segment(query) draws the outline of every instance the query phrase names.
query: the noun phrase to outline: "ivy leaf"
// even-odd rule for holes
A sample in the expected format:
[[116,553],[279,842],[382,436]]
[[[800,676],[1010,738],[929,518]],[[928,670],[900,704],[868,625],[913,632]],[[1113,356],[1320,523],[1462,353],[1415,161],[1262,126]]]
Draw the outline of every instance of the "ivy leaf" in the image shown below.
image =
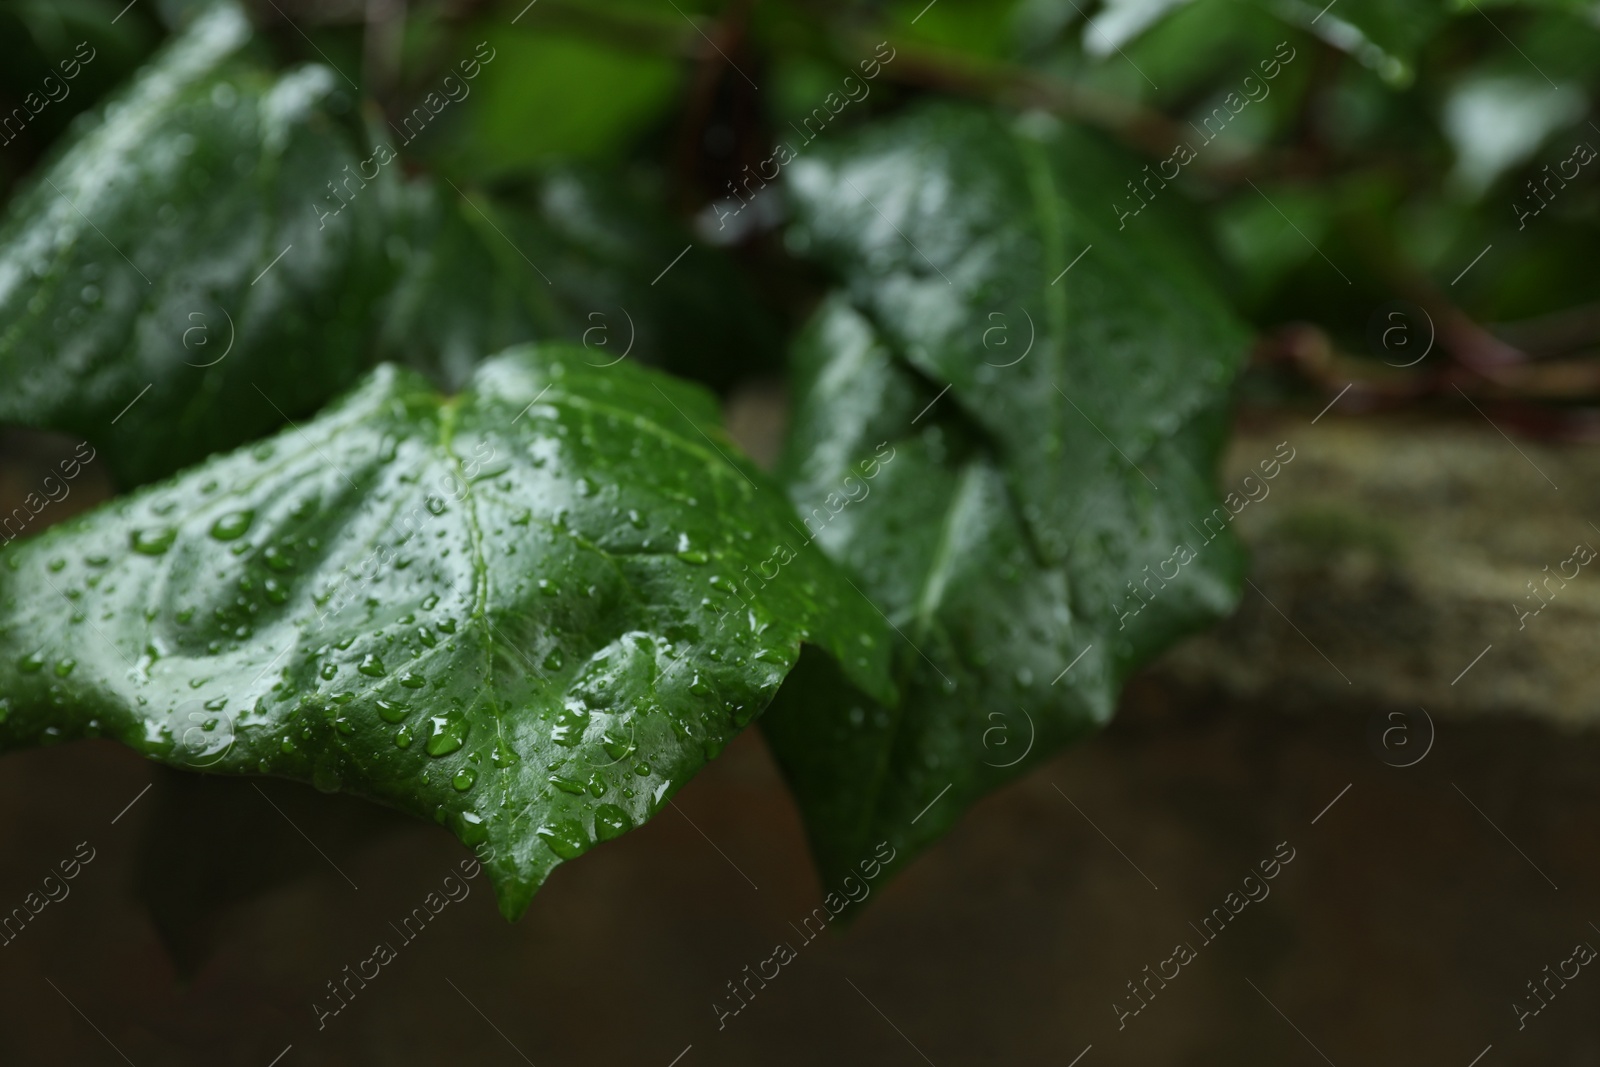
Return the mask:
[[886,634],[876,613],[796,531],[784,496],[746,461],[736,460],[703,391],[627,365],[595,369],[580,348],[519,348],[481,364],[465,393],[446,399],[414,373],[386,365],[315,420],[146,488],[10,548],[0,586],[0,749],[89,735],[115,738],[162,762],[220,773],[276,775],[356,794],[441,822],[481,852],[507,917],[517,916],[554,866],[644,821],[766,705],[807,641],[827,651],[856,686],[892,701]]
[[[1143,166],[1080,129],[1056,127],[1047,120],[1012,125],[983,108],[950,105],[926,108],[795,161],[792,180],[798,225],[791,235],[793,246],[834,268],[861,309],[902,359],[939,386],[992,438],[1029,530],[1047,559],[1058,562],[1102,484],[1130,473],[1128,460],[1175,433],[1226,388],[1244,352],[1246,337],[1204,275],[1205,268],[1184,227],[1169,216],[1118,217],[1140,205],[1123,183],[1144,177]],[[1161,208],[1179,195],[1166,189],[1151,207]]]
[[144,482],[254,437],[319,404],[352,383],[367,363],[370,305],[387,288],[390,272],[382,243],[388,176],[359,140],[354,105],[333,70],[314,64],[274,77],[245,58],[251,28],[231,3],[208,10],[92,119],[11,205],[0,233],[0,371],[8,385],[0,399],[0,420],[87,436],[124,484]]
[[[486,38],[498,61],[485,66],[458,138],[441,146],[441,154],[452,157],[453,168],[496,178],[566,160],[613,160],[640,131],[662,121],[679,95],[686,73],[674,57],[616,43],[604,30],[611,19],[619,19],[622,35],[631,20],[618,8],[643,7],[650,23],[671,28],[672,9],[603,3],[568,7],[532,31],[528,22],[518,26],[503,24],[486,29]],[[603,32],[596,33],[559,26],[563,13]],[[590,5],[590,13],[575,9]]]
[[904,862],[948,828],[966,805],[1109,719],[1125,677],[1169,643],[1230,610],[1242,579],[1241,555],[1225,521],[1214,520],[1213,472],[1226,429],[1225,395],[1246,343],[1185,241],[1158,216],[1108,226],[1119,177],[1140,169],[1077,130],[1021,133],[979,111],[938,107],[879,128],[795,171],[800,241],[836,266],[849,286],[826,301],[796,348],[796,409],[784,474],[807,529],[897,628],[896,676],[905,699],[897,707],[856,693],[828,663],[807,659],[762,724],[800,802],[819,863],[831,883],[887,839]]
[[549,277],[538,265],[543,249],[524,250],[504,234],[504,207],[479,196],[461,196],[447,186],[427,179],[407,183],[397,221],[402,254],[399,278],[380,317],[379,352],[386,359],[415,368],[443,388],[456,389],[468,380],[484,355],[514,345],[548,338],[546,326],[559,315]]
[[777,329],[751,286],[723,250],[692,245],[690,233],[661,206],[624,183],[592,170],[568,169],[549,174],[525,195],[490,195],[417,180],[405,191],[403,275],[383,316],[382,350],[388,358],[414,366],[449,388],[460,384],[482,354],[529,340],[564,340],[585,346],[597,367],[632,358],[722,388],[753,372],[782,370],[765,355],[781,351]]

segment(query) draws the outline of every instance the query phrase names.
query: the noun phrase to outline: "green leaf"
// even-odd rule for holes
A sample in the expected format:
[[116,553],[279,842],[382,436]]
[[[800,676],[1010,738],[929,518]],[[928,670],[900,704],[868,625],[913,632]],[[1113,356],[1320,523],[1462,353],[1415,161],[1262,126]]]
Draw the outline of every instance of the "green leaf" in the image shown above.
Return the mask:
[[791,245],[831,265],[894,350],[928,379],[952,387],[952,397],[994,441],[1031,534],[1049,560],[1059,560],[1102,483],[1129,473],[1128,459],[1171,435],[1215,400],[1234,375],[1247,344],[1244,334],[1205,276],[1207,266],[1183,225],[1172,218],[1176,190],[1158,190],[1147,214],[1124,184],[1147,176],[1141,164],[1083,131],[1044,120],[1012,126],[982,108],[936,105],[800,158],[791,167],[797,222]]
[[517,343],[542,339],[554,333],[545,327],[559,315],[547,274],[542,273],[534,256],[544,258],[542,248],[522,249],[503,233],[507,212],[482,194],[465,196],[430,180],[418,180],[407,185],[397,226],[402,248],[400,276],[380,317],[379,350],[383,358],[415,368],[445,389],[459,389],[485,355]]
[[1016,36],[1016,22],[1029,5],[1013,0],[997,4],[991,0],[959,0],[931,5],[924,0],[904,0],[889,7],[888,18],[893,25],[898,40],[930,45],[943,51],[985,57],[999,57],[1005,54]]
[[826,302],[797,346],[795,420],[785,463],[788,485],[808,530],[897,628],[896,676],[905,699],[897,707],[856,694],[827,663],[806,661],[762,724],[797,794],[820,864],[831,883],[887,839],[904,861],[950,826],[964,806],[1108,719],[1127,674],[1172,641],[1231,609],[1242,577],[1240,550],[1214,508],[1213,472],[1226,428],[1226,394],[1247,342],[1202,272],[1203,264],[1169,221],[1149,215],[1111,224],[1121,175],[1138,176],[1140,168],[1076,130],[1022,134],[982,111],[938,107],[890,124],[794,169],[801,244],[833,263],[849,286]]
[[359,147],[353,105],[332,70],[312,65],[271,77],[242,57],[250,36],[247,20],[231,4],[208,11],[95,117],[12,204],[0,234],[0,372],[8,386],[0,398],[0,420],[87,436],[124,484],[147,481],[262,433],[323,402],[353,381],[367,363],[370,304],[387,288],[390,272],[382,247],[387,174],[365,181],[358,171],[381,166]]
[[889,701],[888,638],[876,613],[794,529],[788,502],[750,463],[735,459],[703,391],[626,365],[597,370],[581,348],[517,349],[480,365],[467,391],[447,400],[413,373],[385,365],[316,420],[137,492],[10,548],[0,580],[0,749],[85,736],[113,737],[164,763],[222,773],[275,775],[364,796],[445,824],[483,856],[506,916],[517,916],[553,867],[645,820],[766,705],[807,641],[828,651],[854,683]]
[[487,178],[558,163],[615,157],[629,139],[671,107],[682,79],[681,67],[673,58],[611,44],[596,37],[537,26],[540,14],[536,8],[522,25],[496,28],[486,33],[495,60],[483,67],[461,136],[444,151],[458,167]]
[[150,24],[136,11],[117,21],[120,6],[107,0],[25,0],[0,6],[0,96],[7,104],[0,116],[0,171],[8,188],[15,172],[24,172],[42,148],[51,144],[81,111],[91,107],[111,89],[126,80],[159,42]]
[[777,330],[751,286],[723,250],[692,243],[691,234],[651,199],[610,176],[587,170],[565,170],[548,175],[525,195],[492,195],[419,181],[409,187],[402,225],[404,272],[383,318],[382,350],[386,357],[413,366],[450,388],[460,384],[483,355],[520,341],[557,339],[583,345],[597,367],[626,358],[661,366],[721,389],[753,373],[779,371],[768,354],[781,351]]

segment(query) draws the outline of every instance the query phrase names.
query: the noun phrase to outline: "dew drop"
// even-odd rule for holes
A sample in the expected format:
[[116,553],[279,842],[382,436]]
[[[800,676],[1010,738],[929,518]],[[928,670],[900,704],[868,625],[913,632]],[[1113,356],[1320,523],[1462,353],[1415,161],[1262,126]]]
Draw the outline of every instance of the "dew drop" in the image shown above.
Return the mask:
[[633,828],[632,818],[619,806],[611,804],[603,804],[595,811],[595,833],[599,841],[610,841]]
[[383,677],[386,673],[385,667],[381,659],[375,654],[369,653],[362,660],[357,668],[361,674],[371,677]]
[[465,812],[460,815],[461,825],[458,831],[458,835],[462,842],[470,847],[481,843],[487,838],[487,827],[483,819],[475,813]]
[[589,840],[581,824],[574,820],[557,820],[557,821],[540,826],[535,832],[557,856],[566,859],[573,859],[582,854],[589,844]]
[[566,706],[558,713],[551,735],[553,741],[564,747],[572,747],[578,744],[582,737],[589,720],[589,713],[585,708]]
[[583,783],[575,779],[559,775],[550,775],[548,781],[558,789],[565,793],[573,795],[581,795],[585,792]]
[[378,699],[376,705],[380,717],[384,721],[392,724],[401,722],[409,715],[410,709],[407,705],[382,699]]
[[440,757],[458,751],[463,745],[469,729],[469,725],[466,719],[458,715],[430,717],[429,722],[433,730],[426,743],[425,750],[429,756]]
[[174,527],[164,526],[138,530],[133,533],[131,540],[133,550],[143,555],[156,556],[164,554],[176,540],[177,531]]
[[254,511],[249,509],[227,513],[215,521],[210,530],[211,536],[220,541],[233,541],[243,536],[253,522]]

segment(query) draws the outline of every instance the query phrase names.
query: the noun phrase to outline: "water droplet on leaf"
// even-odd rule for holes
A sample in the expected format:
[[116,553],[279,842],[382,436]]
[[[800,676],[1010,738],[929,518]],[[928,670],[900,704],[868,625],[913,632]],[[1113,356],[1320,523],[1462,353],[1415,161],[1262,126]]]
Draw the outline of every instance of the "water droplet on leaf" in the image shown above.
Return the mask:
[[424,748],[428,755],[434,757],[441,757],[459,750],[463,745],[469,729],[469,725],[466,719],[458,715],[433,716],[429,720],[432,730]]
[[381,719],[391,724],[401,722],[408,716],[410,709],[407,705],[380,699],[375,702]]
[[565,706],[557,715],[551,736],[554,742],[565,747],[571,747],[578,744],[589,721],[589,712],[581,707]]
[[630,830],[634,826],[631,817],[619,806],[611,804],[603,804],[595,811],[595,833],[599,841],[611,840]]
[[217,519],[211,528],[211,535],[219,541],[233,541],[244,535],[253,522],[254,510],[243,510],[229,513]]
[[564,819],[540,826],[535,832],[557,856],[566,859],[573,859],[580,855],[589,845],[589,840],[581,824],[574,820]]
[[138,530],[134,532],[131,539],[132,547],[138,553],[151,556],[158,556],[164,554],[176,540],[177,531],[174,527],[164,526]]
[[487,826],[481,816],[471,812],[465,812],[460,815],[461,824],[458,833],[459,838],[469,847],[482,843],[487,837],[488,833]]

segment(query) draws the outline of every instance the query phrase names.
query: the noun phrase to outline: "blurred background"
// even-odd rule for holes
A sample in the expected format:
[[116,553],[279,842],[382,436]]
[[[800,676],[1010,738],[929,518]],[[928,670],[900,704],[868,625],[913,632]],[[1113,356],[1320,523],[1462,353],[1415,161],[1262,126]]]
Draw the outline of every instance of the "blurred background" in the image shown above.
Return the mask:
[[[1295,458],[1235,523],[1252,550],[1251,583],[1234,618],[1175,649],[1134,681],[1111,728],[975,807],[951,833],[719,1028],[713,1005],[820,901],[793,803],[757,732],[748,732],[652,822],[557,872],[522,921],[503,922],[482,879],[322,1030],[311,1004],[469,854],[443,830],[284,782],[246,783],[167,771],[105,741],[7,755],[0,778],[0,909],[21,902],[61,860],[92,853],[70,891],[0,950],[0,1062],[24,1064],[939,1064],[1600,1064],[1600,977],[1566,964],[1578,944],[1600,945],[1600,656],[1600,580],[1584,572],[1532,606],[1532,585],[1600,537],[1600,291],[1594,263],[1600,230],[1600,5],[1590,0],[1081,0],[697,3],[692,0],[264,3],[248,5],[275,63],[326,62],[359,89],[365,122],[394,129],[455,63],[485,41],[496,58],[403,152],[407,172],[438,174],[504,207],[563,290],[541,328],[580,340],[592,309],[642,293],[638,354],[718,390],[733,434],[764,465],[775,462],[786,422],[782,341],[812,308],[825,282],[786,254],[777,192],[719,226],[739,177],[882,41],[896,52],[841,130],[939,93],[1090,124],[1159,163],[1267,56],[1292,52],[1267,96],[1243,109],[1179,182],[1236,306],[1258,333],[1221,482],[1227,488],[1284,444]],[[66,93],[0,136],[0,181],[10,190],[165,39],[190,3],[66,1],[0,3],[0,112],[13,114],[65,57],[93,52]],[[17,504],[77,442],[11,429],[0,434],[0,513]],[[1195,927],[1278,848],[1294,859],[1212,944]],[[59,522],[117,489],[93,467],[47,518]],[[1144,984],[1179,941],[1199,951],[1170,982]],[[685,243],[695,247],[664,291],[644,284]]]

